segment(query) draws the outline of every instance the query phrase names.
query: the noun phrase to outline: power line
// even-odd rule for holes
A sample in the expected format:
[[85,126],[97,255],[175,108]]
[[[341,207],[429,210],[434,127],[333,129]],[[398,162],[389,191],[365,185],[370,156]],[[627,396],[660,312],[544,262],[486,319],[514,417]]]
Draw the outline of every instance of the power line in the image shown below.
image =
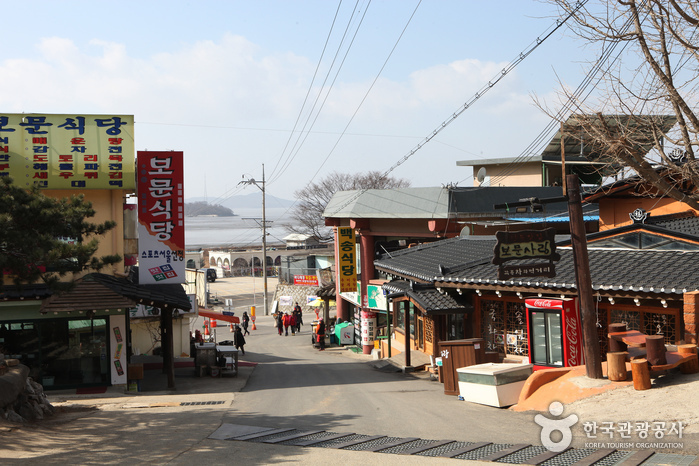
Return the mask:
[[[564,19],[559,19],[543,33],[543,37],[538,37],[497,75],[477,92],[471,99],[466,102],[446,120],[441,123],[435,130],[396,163],[382,174],[385,178],[394,170],[404,163],[413,155],[428,143],[444,129],[461,115],[499,82],[555,32],[567,22],[588,0],[580,0]],[[367,189],[362,189],[337,208],[337,212],[355,200]]]

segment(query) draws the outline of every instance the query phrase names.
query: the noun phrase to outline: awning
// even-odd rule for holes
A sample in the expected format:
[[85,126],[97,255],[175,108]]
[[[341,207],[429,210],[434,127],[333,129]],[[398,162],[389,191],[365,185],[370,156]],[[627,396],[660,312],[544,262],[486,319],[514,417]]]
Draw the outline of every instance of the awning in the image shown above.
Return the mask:
[[236,324],[240,323],[239,317],[234,316],[220,313],[209,310],[204,309],[200,309],[198,312],[200,317],[206,317],[211,319],[220,320]]

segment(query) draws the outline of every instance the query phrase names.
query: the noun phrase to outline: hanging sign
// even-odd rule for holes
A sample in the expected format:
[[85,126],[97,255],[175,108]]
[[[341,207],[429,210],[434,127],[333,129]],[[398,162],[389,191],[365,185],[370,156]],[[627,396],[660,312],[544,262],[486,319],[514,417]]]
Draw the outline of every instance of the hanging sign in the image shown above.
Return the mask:
[[183,182],[183,152],[165,152],[139,151],[137,163],[138,188],[139,270],[139,284],[177,284],[185,283],[185,248]]
[[337,281],[340,285],[340,292],[347,292],[356,291],[357,285],[356,256],[356,241],[354,228],[348,227],[340,227],[338,230],[338,255],[339,261],[337,273],[339,277]]

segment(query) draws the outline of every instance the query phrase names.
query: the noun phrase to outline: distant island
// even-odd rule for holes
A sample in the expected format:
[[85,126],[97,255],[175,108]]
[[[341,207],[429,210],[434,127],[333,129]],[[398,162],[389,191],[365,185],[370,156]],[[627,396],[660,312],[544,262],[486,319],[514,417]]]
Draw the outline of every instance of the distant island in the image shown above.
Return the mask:
[[237,216],[230,208],[217,204],[209,204],[206,202],[193,202],[189,203],[185,203],[184,207],[185,217],[208,216],[228,217]]

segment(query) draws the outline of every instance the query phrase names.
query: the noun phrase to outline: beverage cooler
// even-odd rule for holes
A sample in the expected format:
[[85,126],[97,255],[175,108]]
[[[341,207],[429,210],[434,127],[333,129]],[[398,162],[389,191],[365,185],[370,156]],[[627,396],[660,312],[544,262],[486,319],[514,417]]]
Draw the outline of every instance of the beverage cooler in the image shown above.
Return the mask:
[[534,370],[546,368],[579,366],[583,364],[582,326],[577,298],[548,298],[526,298],[529,355],[530,363],[534,365]]

